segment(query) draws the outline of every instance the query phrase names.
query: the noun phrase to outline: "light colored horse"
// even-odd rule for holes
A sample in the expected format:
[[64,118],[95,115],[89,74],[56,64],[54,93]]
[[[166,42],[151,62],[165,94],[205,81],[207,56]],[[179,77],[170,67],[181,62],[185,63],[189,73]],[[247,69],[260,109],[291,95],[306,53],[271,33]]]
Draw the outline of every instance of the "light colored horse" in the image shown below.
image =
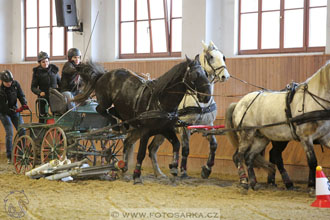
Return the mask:
[[[180,120],[188,124],[196,124],[211,125],[212,127],[217,114],[217,107],[215,102],[213,96],[208,103],[201,103],[197,101],[196,94],[186,94],[181,102],[179,106],[179,116]],[[229,79],[230,75],[227,70],[225,62],[225,56],[217,48],[212,41],[207,46],[203,41],[203,52],[199,55],[199,59],[202,66],[208,74],[209,81],[211,82],[211,91],[213,95],[214,83],[219,82],[224,82]],[[187,160],[189,153],[189,142],[191,131],[185,127],[181,127],[177,130],[181,137],[182,153],[182,158],[180,168],[182,177],[187,177]],[[164,138],[157,135],[149,146],[149,154],[153,165],[155,176],[165,176],[160,169],[157,162],[157,152],[160,146],[163,142]],[[210,174],[212,167],[214,164],[215,152],[217,148],[217,142],[214,134],[206,137],[210,144],[210,151],[208,160],[206,166],[203,166],[202,171],[202,177],[207,179]]]
[[[247,167],[250,185],[253,189],[256,185],[256,180],[253,168],[257,160],[265,169],[272,170],[273,166],[265,160],[260,154],[266,147],[270,141],[281,141],[300,140],[306,154],[310,171],[308,186],[315,187],[315,173],[317,164],[317,160],[313,148],[313,141],[317,140],[325,146],[330,147],[330,119],[329,115],[330,103],[330,64],[329,62],[303,83],[298,84],[296,91],[290,104],[286,104],[288,92],[281,92],[259,91],[250,93],[246,95],[237,103],[232,103],[228,108],[226,114],[226,128],[233,128],[233,131],[228,132],[227,135],[232,144],[237,148],[237,152],[234,154],[233,158],[239,172],[241,186],[248,190],[247,178],[243,166],[244,159]],[[287,116],[286,109],[293,114],[291,118]]]

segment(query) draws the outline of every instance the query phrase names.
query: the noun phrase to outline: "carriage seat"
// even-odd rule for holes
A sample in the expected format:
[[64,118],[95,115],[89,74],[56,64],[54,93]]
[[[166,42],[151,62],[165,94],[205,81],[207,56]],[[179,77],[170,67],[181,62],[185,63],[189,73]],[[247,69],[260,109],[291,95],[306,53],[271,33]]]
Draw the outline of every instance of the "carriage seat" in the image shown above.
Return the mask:
[[49,101],[50,109],[53,114],[64,114],[68,109],[67,105],[68,106],[66,97],[60,92],[56,89],[54,89],[50,88]]

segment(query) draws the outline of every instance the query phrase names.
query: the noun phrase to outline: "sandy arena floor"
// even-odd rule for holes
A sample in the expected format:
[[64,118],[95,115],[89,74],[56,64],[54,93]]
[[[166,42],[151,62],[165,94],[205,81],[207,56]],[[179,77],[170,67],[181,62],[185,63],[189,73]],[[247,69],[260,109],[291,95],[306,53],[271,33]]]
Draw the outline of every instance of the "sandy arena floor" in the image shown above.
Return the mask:
[[[133,218],[131,214],[140,215],[144,214],[150,219],[164,219],[163,216],[167,216],[167,219],[275,219],[330,219],[330,209],[309,207],[316,198],[309,198],[305,184],[295,184],[299,188],[294,191],[286,191],[281,183],[277,189],[264,187],[258,191],[249,190],[247,195],[242,195],[237,187],[235,177],[221,176],[212,174],[210,179],[206,180],[201,179],[198,174],[191,174],[192,178],[185,180],[177,180],[175,184],[169,179],[158,180],[152,177],[150,170],[143,170],[144,185],[133,185],[132,180],[103,181],[99,180],[78,180],[71,182],[48,181],[44,179],[34,180],[24,176],[13,174],[13,165],[7,165],[4,156],[0,157],[0,195],[1,199],[0,219],[15,219],[9,216],[15,216],[19,219],[144,219],[140,217]],[[19,201],[24,201],[22,207],[25,212],[20,212]],[[129,213],[130,217],[122,215]],[[15,208],[8,208],[10,204]],[[210,214],[207,216],[200,216],[204,214]]]

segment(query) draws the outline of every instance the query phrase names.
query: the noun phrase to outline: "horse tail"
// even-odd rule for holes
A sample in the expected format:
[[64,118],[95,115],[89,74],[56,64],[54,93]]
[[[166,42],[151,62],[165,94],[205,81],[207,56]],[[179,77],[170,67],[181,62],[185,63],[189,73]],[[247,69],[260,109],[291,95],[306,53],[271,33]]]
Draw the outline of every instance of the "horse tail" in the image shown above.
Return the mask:
[[90,96],[95,89],[96,82],[97,82],[100,77],[104,75],[106,71],[104,69],[102,66],[95,63],[89,62],[85,62],[87,63],[82,63],[77,66],[77,70],[82,80],[83,84],[83,88],[81,92],[76,96],[74,97],[73,101],[78,103],[82,103],[83,102],[90,97]]
[[[238,103],[231,103],[227,109],[226,111],[225,120],[225,124],[227,129],[231,129],[235,127],[233,125],[232,118],[233,112],[237,104]],[[238,141],[238,137],[235,131],[229,131],[225,133],[227,137],[231,143],[235,148],[238,148],[239,144]]]

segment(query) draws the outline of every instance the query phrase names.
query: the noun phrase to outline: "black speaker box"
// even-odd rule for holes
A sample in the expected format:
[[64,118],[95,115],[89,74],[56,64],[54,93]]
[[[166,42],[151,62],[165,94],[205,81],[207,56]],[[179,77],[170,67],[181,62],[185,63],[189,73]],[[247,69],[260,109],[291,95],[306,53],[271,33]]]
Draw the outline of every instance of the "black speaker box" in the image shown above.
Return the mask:
[[55,0],[56,9],[57,25],[58,26],[63,27],[74,26],[78,26],[78,23],[76,9],[76,1],[74,0]]

